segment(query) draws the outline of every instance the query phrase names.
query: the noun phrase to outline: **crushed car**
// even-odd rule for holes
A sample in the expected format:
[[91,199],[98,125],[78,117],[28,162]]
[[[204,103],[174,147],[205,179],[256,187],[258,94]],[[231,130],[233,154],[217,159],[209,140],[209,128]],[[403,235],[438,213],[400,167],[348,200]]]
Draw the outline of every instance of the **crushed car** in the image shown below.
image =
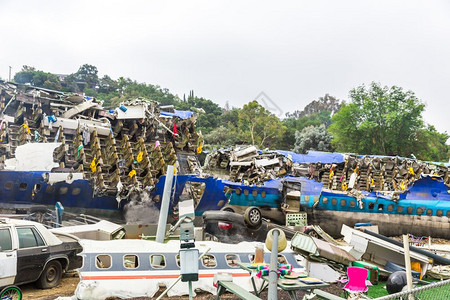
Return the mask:
[[49,231],[46,227],[39,223],[30,221],[5,218],[0,218],[0,287],[11,285],[19,285],[32,282],[36,282],[38,287],[45,289],[56,287],[60,283],[63,272],[81,267],[82,263],[82,259],[78,254],[83,250],[77,238],[66,234],[57,236]]

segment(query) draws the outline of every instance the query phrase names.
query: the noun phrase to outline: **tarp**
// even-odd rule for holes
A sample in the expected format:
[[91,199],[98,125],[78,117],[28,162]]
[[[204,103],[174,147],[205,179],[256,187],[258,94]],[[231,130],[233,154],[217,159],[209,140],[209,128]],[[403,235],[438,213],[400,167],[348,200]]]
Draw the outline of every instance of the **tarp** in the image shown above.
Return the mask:
[[181,119],[187,119],[191,117],[195,113],[191,111],[188,111],[174,110],[174,113],[164,111],[160,111],[160,115],[163,116],[168,116],[172,117],[175,116],[180,118]]
[[333,153],[317,151],[310,151],[306,154],[300,154],[290,151],[279,150],[275,150],[275,152],[285,156],[286,157],[291,156],[293,163],[315,163],[319,162],[324,163],[340,163],[344,162],[344,155],[341,153]]

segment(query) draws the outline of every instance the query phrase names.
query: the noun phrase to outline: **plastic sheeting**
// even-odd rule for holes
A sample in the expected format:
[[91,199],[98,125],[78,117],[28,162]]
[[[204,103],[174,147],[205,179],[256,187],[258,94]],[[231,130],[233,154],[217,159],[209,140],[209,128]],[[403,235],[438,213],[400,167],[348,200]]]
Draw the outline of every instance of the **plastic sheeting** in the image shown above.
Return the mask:
[[15,153],[15,158],[5,160],[5,170],[26,171],[49,171],[53,168],[59,166],[59,164],[53,161],[53,153],[55,149],[61,145],[61,143],[29,143],[17,147]]
[[160,115],[163,116],[173,117],[174,116],[178,117],[181,119],[187,119],[191,117],[194,113],[195,112],[188,111],[174,110],[174,113],[164,111],[160,111]]
[[340,163],[344,162],[344,155],[341,153],[334,153],[315,151],[310,151],[306,154],[299,154],[291,151],[277,150],[275,152],[285,156],[286,157],[291,156],[293,163],[319,163],[317,162],[326,163]]

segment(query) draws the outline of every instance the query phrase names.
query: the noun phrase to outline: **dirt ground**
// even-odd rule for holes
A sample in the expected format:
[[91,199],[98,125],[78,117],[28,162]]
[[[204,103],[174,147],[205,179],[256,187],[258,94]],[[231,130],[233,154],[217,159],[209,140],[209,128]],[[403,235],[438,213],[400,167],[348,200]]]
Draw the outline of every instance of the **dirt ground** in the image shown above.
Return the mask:
[[74,295],[74,292],[79,281],[79,277],[76,273],[64,274],[60,284],[56,287],[52,289],[38,289],[34,283],[32,283],[20,286],[23,293],[23,299],[26,300],[30,299],[37,300],[51,300],[55,299],[60,296],[70,296]]
[[[33,283],[24,285],[20,287],[23,293],[23,299],[26,300],[30,299],[37,300],[53,300],[60,296],[70,296],[74,295],[74,292],[79,281],[78,275],[76,273],[72,274],[66,274],[64,275],[60,284],[56,288],[43,290],[37,288]],[[195,299],[204,300],[212,300],[216,299],[216,296],[208,293],[197,293]],[[324,290],[331,293],[339,294],[341,290],[339,286],[331,284],[333,285]],[[284,291],[278,290],[278,299],[282,300],[286,300],[290,299],[288,294]],[[221,299],[235,300],[240,299],[232,294],[227,293],[221,296]],[[142,297],[129,299],[132,300],[145,300],[154,299],[160,295],[163,291],[162,288],[155,296],[154,298]],[[165,297],[162,299],[171,300],[186,300],[190,298],[186,296],[178,297]],[[267,299],[267,288],[261,295],[261,299]],[[304,292],[298,292],[299,298],[303,298]],[[108,300],[117,300],[120,298],[108,298]]]

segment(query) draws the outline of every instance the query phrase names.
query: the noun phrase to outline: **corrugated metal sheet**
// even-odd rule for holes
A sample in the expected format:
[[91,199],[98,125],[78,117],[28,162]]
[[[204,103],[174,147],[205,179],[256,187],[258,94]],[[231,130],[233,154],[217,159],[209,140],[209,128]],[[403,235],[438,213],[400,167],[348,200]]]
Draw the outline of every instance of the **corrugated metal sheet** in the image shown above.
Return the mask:
[[314,241],[313,242],[313,238],[308,235],[299,233],[298,234],[297,232],[291,240],[291,247],[293,250],[305,255],[311,255],[318,256],[319,254],[317,247]]
[[309,256],[311,255],[328,259],[329,260],[344,264],[348,264],[356,260],[353,256],[346,251],[325,241],[320,240],[312,237],[308,235],[300,233],[296,233],[291,241],[291,246],[293,250],[301,254]]

